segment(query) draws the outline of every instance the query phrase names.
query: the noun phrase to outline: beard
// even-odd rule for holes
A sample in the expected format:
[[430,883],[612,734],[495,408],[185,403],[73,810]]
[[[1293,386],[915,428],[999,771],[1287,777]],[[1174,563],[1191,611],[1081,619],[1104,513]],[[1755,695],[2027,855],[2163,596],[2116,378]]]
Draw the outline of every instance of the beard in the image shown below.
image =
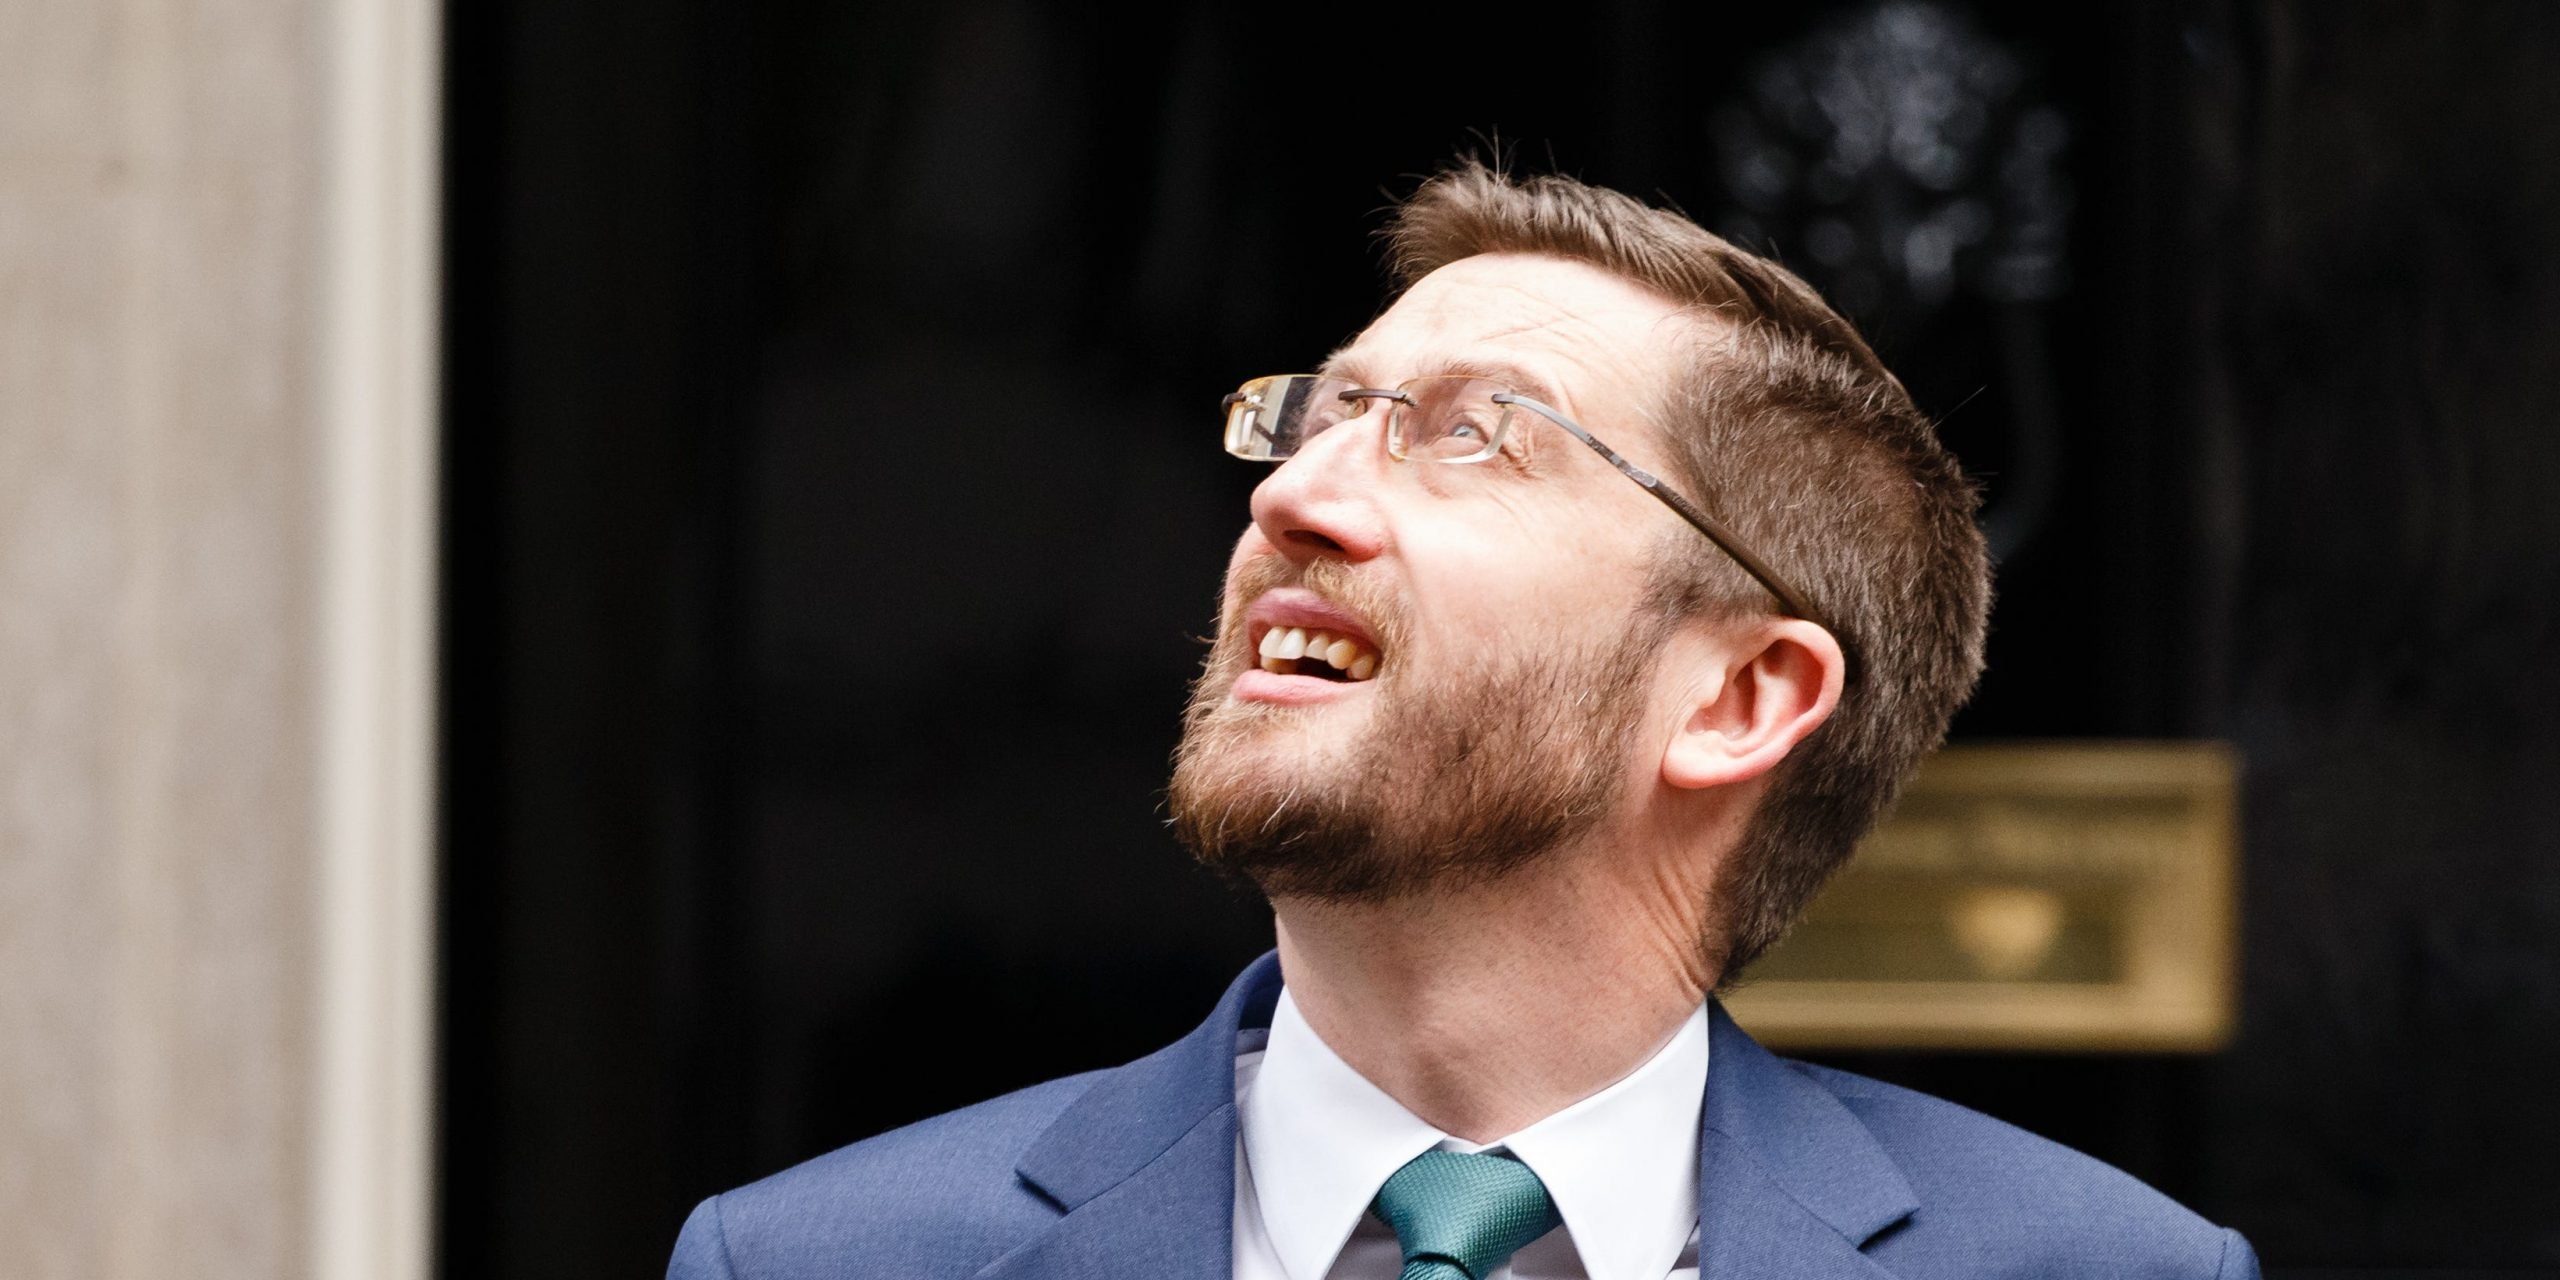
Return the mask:
[[[1590,830],[1621,797],[1625,752],[1643,707],[1653,657],[1670,630],[1670,614],[1648,606],[1634,611],[1620,640],[1576,650],[1523,642],[1489,663],[1443,662],[1445,678],[1433,682],[1404,662],[1398,615],[1346,566],[1326,560],[1299,567],[1264,559],[1239,568],[1217,640],[1192,691],[1168,796],[1173,830],[1201,864],[1254,883],[1266,896],[1369,903],[1496,880],[1526,868]],[[1371,682],[1371,720],[1355,743],[1320,752],[1303,744],[1315,717],[1339,709],[1231,702],[1229,687],[1257,656],[1247,651],[1243,609],[1266,589],[1295,583],[1353,609],[1369,620],[1392,660]]]

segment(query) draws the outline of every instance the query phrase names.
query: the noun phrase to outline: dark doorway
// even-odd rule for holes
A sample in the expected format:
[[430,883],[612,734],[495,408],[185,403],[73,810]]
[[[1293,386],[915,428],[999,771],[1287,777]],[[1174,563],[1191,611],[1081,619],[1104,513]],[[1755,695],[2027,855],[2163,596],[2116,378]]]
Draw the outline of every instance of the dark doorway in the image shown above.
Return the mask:
[[[1815,4],[1746,10],[1627,0],[1545,15],[1534,31],[1454,7],[1073,6],[1017,0],[923,6],[532,0],[449,13],[442,1264],[455,1277],[654,1274],[694,1200],[865,1135],[1032,1081],[1127,1060],[1181,1033],[1270,937],[1260,904],[1190,868],[1159,822],[1165,757],[1253,472],[1215,451],[1214,401],[1246,375],[1305,367],[1371,315],[1386,281],[1367,238],[1390,195],[1467,146],[1666,200],[1769,249],[1848,299],[1990,490],[2004,554],[1992,671],[1961,735],[2233,737],[2252,763],[2246,1031],[2223,1058],[1860,1057],[1845,1064],[1947,1094],[2108,1158],[2255,1238],[2271,1262],[2560,1264],[2560,1106],[2498,1092],[2513,1070],[2560,1068],[2560,874],[2551,841],[2560,680],[2518,669],[2560,637],[2550,444],[2560,109],[2540,72],[2560,41],[2524,7],[2409,22],[2374,4]],[[1786,76],[1915,74],[1853,38],[1896,20],[1981,111],[1936,203],[1877,208],[1749,167],[1753,155],[1822,159]],[[2343,318],[2379,296],[2420,327],[2416,362]],[[1927,230],[1971,182],[1988,221]],[[2357,53],[2379,31],[2416,70]]]

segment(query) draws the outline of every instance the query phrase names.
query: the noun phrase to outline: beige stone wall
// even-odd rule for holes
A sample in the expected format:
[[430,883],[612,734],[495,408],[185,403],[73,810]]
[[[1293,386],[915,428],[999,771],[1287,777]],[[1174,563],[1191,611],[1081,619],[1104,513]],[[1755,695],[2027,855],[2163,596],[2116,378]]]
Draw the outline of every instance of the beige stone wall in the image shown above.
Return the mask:
[[319,0],[0,0],[0,1259],[10,1277],[291,1277],[315,1270],[315,1238],[330,1038],[364,1030],[332,1024],[320,966],[339,963],[321,923],[337,849],[329,836],[329,673],[344,664],[343,602],[329,588],[332,491],[335,334],[344,179],[335,148],[341,24]]

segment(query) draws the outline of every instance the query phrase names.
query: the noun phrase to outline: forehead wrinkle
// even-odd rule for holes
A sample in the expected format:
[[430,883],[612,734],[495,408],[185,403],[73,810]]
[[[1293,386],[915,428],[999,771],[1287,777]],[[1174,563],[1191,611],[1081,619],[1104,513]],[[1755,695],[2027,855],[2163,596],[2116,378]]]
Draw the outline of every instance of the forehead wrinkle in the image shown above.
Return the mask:
[[[1689,325],[1679,313],[1654,318],[1647,325],[1649,342],[1632,348],[1609,337],[1612,326],[1606,319],[1560,307],[1524,289],[1513,288],[1549,314],[1485,332],[1476,341],[1494,344],[1513,344],[1522,339],[1542,339],[1558,355],[1581,367],[1586,373],[1614,380],[1641,401],[1648,386],[1667,377],[1667,360],[1656,359],[1684,339]],[[1542,383],[1521,364],[1506,359],[1483,362],[1516,378],[1515,389],[1556,405],[1567,405],[1562,388]]]
[[[1579,385],[1587,375],[1607,380],[1610,393],[1625,393],[1629,409],[1651,422],[1658,417],[1653,405],[1678,362],[1675,353],[1689,344],[1710,320],[1640,289],[1646,299],[1663,304],[1664,314],[1641,317],[1644,338],[1630,344],[1619,322],[1632,308],[1612,300],[1558,299],[1547,285],[1507,279],[1467,280],[1453,296],[1418,297],[1420,290],[1409,293],[1323,362],[1318,372],[1377,387],[1386,376],[1370,343],[1379,324],[1407,307],[1419,312],[1405,321],[1467,350],[1437,358],[1415,355],[1420,367],[1397,377],[1449,374],[1484,377],[1573,413],[1580,410],[1574,402],[1604,388]],[[1544,365],[1556,357],[1581,371],[1570,390],[1530,371],[1529,362],[1512,356],[1516,350]]]
[[1381,323],[1405,309],[1418,310],[1426,319],[1408,321],[1426,328],[1451,325],[1464,329],[1485,313],[1543,312],[1538,318],[1518,318],[1504,325],[1471,333],[1469,343],[1498,343],[1549,331],[1580,321],[1587,328],[1596,328],[1585,317],[1561,307],[1532,288],[1508,282],[1469,286],[1508,296],[1503,305],[1487,306],[1479,299],[1464,300],[1436,297],[1418,302],[1410,292],[1375,318],[1365,330],[1328,355],[1317,371],[1334,376],[1347,376],[1364,368],[1359,350]]

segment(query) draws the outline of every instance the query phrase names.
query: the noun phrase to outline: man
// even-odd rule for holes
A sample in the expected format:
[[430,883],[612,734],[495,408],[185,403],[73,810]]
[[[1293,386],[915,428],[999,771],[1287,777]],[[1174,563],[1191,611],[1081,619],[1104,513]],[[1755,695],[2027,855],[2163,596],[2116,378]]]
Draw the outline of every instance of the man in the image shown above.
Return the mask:
[[1193,694],[1169,799],[1178,833],[1206,864],[1248,877],[1271,898],[1279,942],[1191,1037],[1135,1064],[1043,1085],[872,1139],[703,1204],[685,1225],[674,1278],[1228,1276],[1243,1280],[2256,1275],[2250,1248],[2116,1171],[1948,1103],[1768,1055],[1710,999],[1777,938],[1936,743],[1979,672],[1989,584],[1971,488],[1901,387],[1848,325],[1796,278],[1665,212],[1558,177],[1515,182],[1472,163],[1434,178],[1400,209],[1391,233],[1403,296],[1316,374],[1251,380],[1227,401],[1228,451],[1273,463],[1230,563],[1219,634]]

